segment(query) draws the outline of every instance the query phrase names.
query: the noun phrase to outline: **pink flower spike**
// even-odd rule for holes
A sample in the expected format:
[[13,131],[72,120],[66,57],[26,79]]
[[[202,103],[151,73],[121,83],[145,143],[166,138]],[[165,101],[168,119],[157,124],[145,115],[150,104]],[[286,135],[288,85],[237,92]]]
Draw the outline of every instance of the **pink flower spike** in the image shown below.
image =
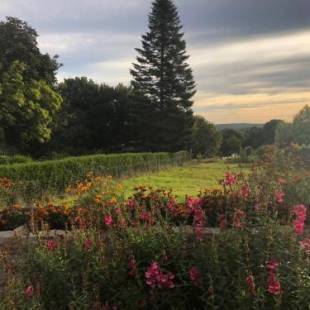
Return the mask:
[[88,239],[84,241],[84,249],[88,250],[91,249],[91,248],[93,244],[92,240]]
[[29,285],[24,291],[26,298],[32,298],[34,294],[34,290],[32,285]]
[[237,180],[236,175],[230,172],[226,172],[225,174],[225,178],[224,183],[226,185],[231,186],[235,184]]
[[194,266],[190,268],[189,272],[189,276],[191,281],[195,286],[200,287],[202,286],[202,282],[200,273],[197,267]]
[[307,212],[307,208],[303,205],[295,205],[293,208],[293,209],[292,213],[297,217],[295,218],[301,221],[305,221],[306,220]]
[[294,225],[295,233],[298,235],[302,235],[304,232],[304,222],[300,221],[294,221]]
[[166,274],[165,274],[161,271],[158,263],[157,262],[153,262],[146,272],[145,271],[146,284],[152,288],[157,288],[155,287],[162,288],[166,288],[171,289],[175,286],[173,281],[175,277],[170,271]]
[[243,185],[241,188],[241,195],[244,199],[248,198],[250,193],[250,189],[248,185],[246,184],[247,185]]
[[275,272],[279,265],[278,261],[277,261],[274,259],[270,259],[267,264],[267,269],[268,267],[269,272]]
[[107,215],[104,217],[104,221],[105,225],[109,226],[113,225],[113,219],[111,215]]
[[281,285],[275,274],[276,273],[271,272],[270,274],[269,272],[268,283],[268,292],[273,295],[278,295],[282,293]]
[[51,251],[53,251],[57,249],[58,247],[58,243],[54,240],[48,240],[46,245],[48,250]]
[[255,295],[256,293],[256,288],[255,284],[254,277],[251,273],[250,275],[246,277],[246,282],[248,286],[251,293],[251,294]]

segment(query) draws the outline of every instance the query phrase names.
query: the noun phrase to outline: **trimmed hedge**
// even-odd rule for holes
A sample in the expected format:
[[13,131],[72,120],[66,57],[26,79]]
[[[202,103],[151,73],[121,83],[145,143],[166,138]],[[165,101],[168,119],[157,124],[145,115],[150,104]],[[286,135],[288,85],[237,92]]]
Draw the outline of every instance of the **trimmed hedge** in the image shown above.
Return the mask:
[[26,156],[20,155],[9,156],[7,155],[0,155],[0,165],[8,165],[20,163],[26,163],[33,162],[31,158]]
[[68,186],[74,182],[80,181],[85,179],[87,175],[91,172],[95,175],[109,175],[119,177],[125,174],[134,173],[138,171],[144,171],[157,170],[164,166],[175,164],[180,164],[190,158],[189,153],[183,151],[175,153],[132,153],[101,155],[96,155],[76,157],[69,157],[61,160],[57,160],[19,164],[0,166],[0,178],[5,177],[15,181],[28,182],[34,184],[29,188],[36,187],[43,191],[52,190],[59,192],[63,191]]

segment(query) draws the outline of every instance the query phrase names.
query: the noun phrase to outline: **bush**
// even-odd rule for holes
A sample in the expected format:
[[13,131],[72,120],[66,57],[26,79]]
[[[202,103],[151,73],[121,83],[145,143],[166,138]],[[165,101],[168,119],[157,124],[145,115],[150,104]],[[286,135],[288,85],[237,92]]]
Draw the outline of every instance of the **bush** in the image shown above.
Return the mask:
[[0,165],[8,165],[24,163],[28,163],[32,162],[32,159],[29,157],[21,155],[7,156],[9,155],[0,155]]
[[86,156],[76,157],[70,157],[60,160],[37,162],[22,164],[16,164],[0,166],[0,177],[10,178],[13,181],[22,181],[29,185],[28,191],[53,191],[62,192],[71,184],[77,181],[85,179],[90,172],[96,175],[110,175],[119,177],[121,175],[133,173],[137,171],[143,171],[156,170],[161,167],[173,164],[180,164],[189,159],[189,154],[183,151],[176,153],[136,153]]
[[[45,235],[39,234],[33,242],[18,243],[19,253],[14,253],[14,260],[3,252],[0,257],[5,275],[5,285],[0,303],[0,309],[108,309],[112,310],[121,309],[273,309],[285,310],[307,309],[310,302],[310,238],[308,229],[309,219],[309,175],[303,174],[304,168],[296,157],[296,149],[280,150],[267,148],[263,154],[261,166],[255,167],[249,176],[227,172],[221,182],[223,189],[203,192],[197,197],[187,197],[184,203],[178,203],[170,191],[138,187],[130,199],[126,200],[121,196],[121,187],[109,178],[102,179],[97,177],[80,182],[69,189],[79,195],[76,206],[70,209],[51,206],[37,208],[32,215],[32,220],[48,224],[53,227],[60,228],[71,226],[65,236]],[[10,187],[9,181],[3,180],[3,187]],[[15,207],[13,219],[20,217]]]

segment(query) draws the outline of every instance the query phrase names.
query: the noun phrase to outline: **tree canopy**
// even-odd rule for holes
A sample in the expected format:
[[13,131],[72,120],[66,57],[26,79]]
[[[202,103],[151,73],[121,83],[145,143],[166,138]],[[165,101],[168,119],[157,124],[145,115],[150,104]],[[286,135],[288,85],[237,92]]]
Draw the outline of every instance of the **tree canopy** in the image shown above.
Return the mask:
[[55,88],[55,83],[56,79],[55,74],[59,66],[55,58],[50,58],[48,54],[42,55],[37,45],[37,33],[25,22],[13,17],[9,17],[4,21],[0,22],[0,121],[2,141],[2,145],[21,151],[26,151],[35,150],[37,145],[45,143],[51,139],[53,123],[57,112],[61,109],[62,100]]
[[200,155],[210,157],[217,155],[218,152],[221,145],[222,140],[222,136],[220,132],[218,132],[215,126],[200,116],[195,116],[192,131],[191,147],[192,151],[195,156]]
[[[146,34],[142,36],[142,48],[136,49],[139,54],[131,72],[133,78],[132,85],[139,98],[144,97],[148,104],[152,106],[150,109],[152,112],[152,121],[146,129],[149,133],[149,137],[145,137],[154,149],[175,151],[189,146],[192,122],[192,98],[195,93],[195,83],[193,78],[192,71],[187,61],[189,57],[186,52],[186,45],[179,16],[175,4],[170,0],[155,0],[152,5],[152,10],[149,16],[149,30]],[[141,114],[146,114],[142,109]],[[144,107],[148,110],[147,106]]]

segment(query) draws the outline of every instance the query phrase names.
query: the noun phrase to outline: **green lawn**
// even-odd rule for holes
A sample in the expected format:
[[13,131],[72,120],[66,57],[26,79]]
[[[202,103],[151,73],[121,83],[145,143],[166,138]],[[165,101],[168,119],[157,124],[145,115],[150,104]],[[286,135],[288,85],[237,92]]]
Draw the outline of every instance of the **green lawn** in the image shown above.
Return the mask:
[[182,200],[187,195],[197,195],[200,190],[207,188],[214,189],[219,187],[219,180],[223,178],[225,172],[228,171],[240,172],[241,170],[245,171],[247,169],[236,164],[228,164],[221,161],[217,161],[215,162],[204,162],[200,163],[192,162],[180,167],[169,168],[165,170],[149,174],[130,178],[123,180],[123,184],[126,192],[126,196],[130,196],[133,188],[140,185],[149,186],[156,188],[172,189],[175,194]]

